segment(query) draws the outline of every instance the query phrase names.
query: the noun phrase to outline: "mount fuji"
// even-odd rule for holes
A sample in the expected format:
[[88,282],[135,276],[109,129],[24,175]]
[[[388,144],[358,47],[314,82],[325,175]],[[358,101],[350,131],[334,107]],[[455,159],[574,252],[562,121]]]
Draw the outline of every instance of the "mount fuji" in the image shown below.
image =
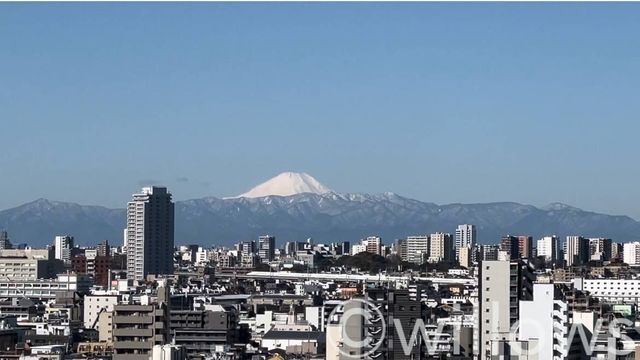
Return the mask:
[[[175,244],[229,245],[242,240],[256,239],[260,235],[268,233],[276,236],[280,244],[286,241],[302,241],[310,237],[322,242],[343,241],[355,242],[364,237],[375,234],[381,236],[386,243],[411,235],[432,233],[437,231],[453,233],[458,224],[476,224],[479,241],[483,243],[497,243],[503,234],[520,234],[538,237],[554,234],[563,237],[567,235],[581,235],[589,237],[609,237],[617,241],[640,240],[640,222],[626,216],[607,215],[583,210],[556,202],[543,208],[511,202],[439,205],[407,198],[393,193],[373,194],[342,194],[334,192],[308,174],[290,172],[281,174],[236,197],[228,198],[209,197],[175,202]],[[13,244],[26,243],[32,246],[43,246],[52,242],[55,235],[66,234],[74,235],[79,245],[95,244],[107,238],[114,245],[122,244],[122,231],[126,222],[126,210],[40,199],[17,207],[0,211],[0,229],[7,229]]]
[[332,192],[332,190],[322,184],[314,178],[306,173],[284,172],[258,185],[247,192],[234,198],[259,198],[267,196],[290,196],[303,193],[324,194]]

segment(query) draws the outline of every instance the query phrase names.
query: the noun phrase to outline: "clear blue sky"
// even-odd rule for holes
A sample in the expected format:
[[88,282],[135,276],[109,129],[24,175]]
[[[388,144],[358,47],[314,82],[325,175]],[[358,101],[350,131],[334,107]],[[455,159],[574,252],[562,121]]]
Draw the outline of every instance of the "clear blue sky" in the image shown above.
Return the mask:
[[257,4],[139,4],[15,4],[3,3],[0,8],[0,209],[41,198],[120,207],[148,180],[168,185],[177,199],[238,194],[282,171],[306,171],[339,192],[393,192],[436,203],[514,201],[539,205],[560,201],[586,209],[640,217],[640,163],[640,4],[460,4],[364,4]]

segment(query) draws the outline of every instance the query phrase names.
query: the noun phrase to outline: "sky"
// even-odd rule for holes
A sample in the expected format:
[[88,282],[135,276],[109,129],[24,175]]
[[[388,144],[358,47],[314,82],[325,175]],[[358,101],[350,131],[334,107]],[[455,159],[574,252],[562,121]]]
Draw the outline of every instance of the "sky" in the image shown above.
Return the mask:
[[513,201],[541,206],[558,201],[589,210],[640,218],[640,168],[638,164],[640,123],[640,4],[554,3],[341,3],[2,3],[0,11],[0,210],[41,198],[121,208],[143,184],[166,184],[177,200],[210,196],[234,196],[283,171],[305,171],[338,192],[394,193],[434,203]]

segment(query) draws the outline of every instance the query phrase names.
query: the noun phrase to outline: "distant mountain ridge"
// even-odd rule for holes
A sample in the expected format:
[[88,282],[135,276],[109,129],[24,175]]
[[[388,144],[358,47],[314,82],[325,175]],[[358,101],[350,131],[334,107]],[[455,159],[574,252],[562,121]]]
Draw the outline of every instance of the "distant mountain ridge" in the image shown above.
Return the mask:
[[[353,243],[366,236],[376,234],[382,236],[385,243],[390,243],[395,239],[417,234],[427,234],[438,231],[453,233],[457,225],[468,223],[477,225],[479,240],[484,243],[497,243],[503,234],[525,234],[538,238],[544,235],[555,234],[562,237],[577,234],[591,237],[602,236],[612,238],[616,241],[640,240],[640,222],[629,217],[600,214],[557,203],[543,208],[509,202],[477,204],[457,204],[439,205],[403,197],[393,193],[375,194],[349,194],[304,192],[286,196],[243,197],[223,199],[212,197],[175,202],[176,244],[197,243],[206,246],[214,244],[229,245],[242,240],[256,239],[259,234],[274,234],[280,244],[285,241],[302,241],[309,237],[322,242],[349,241]],[[92,245],[106,238],[114,245],[121,245],[126,210],[39,199],[14,208],[0,211],[0,228],[7,229],[13,243],[27,243],[32,246],[42,246],[52,243],[55,235],[71,233],[79,245]]]

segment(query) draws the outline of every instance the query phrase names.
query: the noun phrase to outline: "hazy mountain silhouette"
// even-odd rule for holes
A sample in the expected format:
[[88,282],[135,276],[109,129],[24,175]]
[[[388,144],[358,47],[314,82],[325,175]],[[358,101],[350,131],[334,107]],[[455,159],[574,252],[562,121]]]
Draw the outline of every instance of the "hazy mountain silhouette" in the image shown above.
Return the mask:
[[[322,242],[347,240],[353,242],[366,236],[376,234],[382,236],[386,243],[408,235],[423,234],[439,231],[453,233],[458,224],[468,223],[477,225],[480,242],[497,243],[502,234],[525,234],[537,237],[550,234],[562,236],[573,234],[610,237],[617,241],[640,240],[640,223],[627,216],[615,216],[595,213],[560,204],[553,204],[543,209],[529,205],[507,202],[479,204],[456,204],[440,205],[414,200],[390,193],[376,195],[362,194],[339,194],[331,192],[322,194],[302,193],[289,196],[268,196],[257,198],[232,198],[222,199],[211,197],[176,202],[176,244],[198,243],[203,245],[220,244],[230,245],[240,240],[255,239],[261,234],[274,234],[279,242],[301,240],[311,237]],[[40,199],[17,207],[0,211],[0,227],[8,230],[13,243],[27,243],[34,247],[52,243],[56,234],[73,234],[77,243],[89,245],[105,239],[116,245],[122,244],[122,235],[125,224],[125,210]]]

